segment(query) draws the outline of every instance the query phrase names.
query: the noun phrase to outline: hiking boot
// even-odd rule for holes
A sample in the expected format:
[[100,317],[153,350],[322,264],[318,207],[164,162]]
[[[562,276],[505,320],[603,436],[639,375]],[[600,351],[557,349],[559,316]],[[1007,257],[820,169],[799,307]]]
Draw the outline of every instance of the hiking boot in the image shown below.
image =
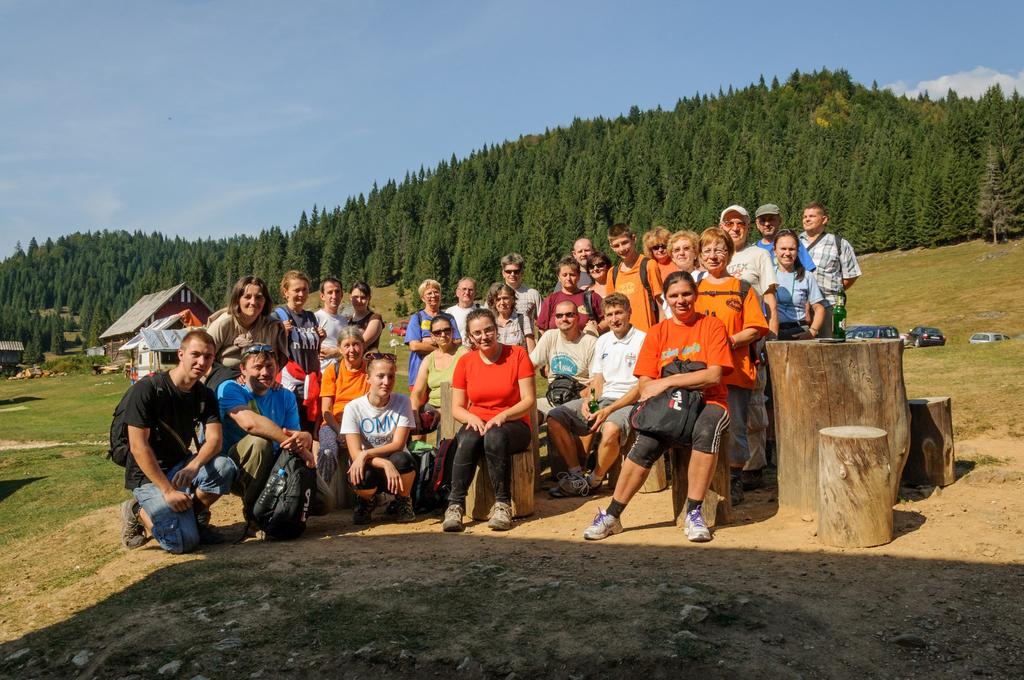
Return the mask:
[[584,531],[583,535],[586,540],[600,540],[621,532],[623,529],[621,522],[618,518],[606,513],[604,509],[600,509],[592,524]]
[[578,472],[558,472],[558,490],[562,493],[561,498],[568,496],[590,496],[590,485],[587,481],[587,477]]
[[464,510],[460,504],[450,504],[446,509],[442,526],[443,531],[448,532],[460,532],[464,530],[463,520]]
[[605,477],[598,478],[594,478],[593,473],[589,473],[585,478],[588,485],[590,494],[595,494],[599,489],[604,482]]
[[711,533],[705,521],[700,507],[695,507],[685,515],[683,529],[688,539],[692,542],[707,542],[711,540]]
[[741,477],[736,477],[731,480],[730,487],[731,503],[734,507],[743,502],[745,496]]
[[488,524],[489,528],[495,531],[506,531],[510,529],[512,524],[512,510],[510,504],[502,502],[496,502],[492,507]]
[[398,496],[391,504],[395,509],[396,521],[400,523],[409,523],[414,522],[416,518],[411,497],[407,496]]
[[134,549],[143,545],[149,540],[144,527],[138,518],[139,504],[133,497],[124,501],[120,506],[121,522],[122,522],[121,533],[122,544],[129,549]]
[[361,496],[357,496],[355,501],[353,515],[353,523],[357,525],[365,525],[370,524],[372,517],[372,511],[375,506],[376,498],[374,497],[367,499]]
[[752,491],[762,487],[764,483],[763,474],[763,469],[758,469],[754,470],[743,470],[741,474],[742,489],[745,491]]

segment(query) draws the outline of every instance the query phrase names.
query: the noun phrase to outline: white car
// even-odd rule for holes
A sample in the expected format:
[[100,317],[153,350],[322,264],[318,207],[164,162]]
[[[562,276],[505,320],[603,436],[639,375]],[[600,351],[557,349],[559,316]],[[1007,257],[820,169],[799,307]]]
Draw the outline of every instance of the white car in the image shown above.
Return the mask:
[[996,342],[1009,340],[1009,338],[1006,334],[991,332],[980,332],[972,335],[969,340],[969,344],[976,344]]

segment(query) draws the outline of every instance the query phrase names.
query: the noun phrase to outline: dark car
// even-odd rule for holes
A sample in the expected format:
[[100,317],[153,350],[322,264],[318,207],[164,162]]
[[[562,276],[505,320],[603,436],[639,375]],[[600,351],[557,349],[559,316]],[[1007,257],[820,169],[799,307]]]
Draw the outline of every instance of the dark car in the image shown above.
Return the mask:
[[861,325],[846,329],[846,339],[900,339],[899,331],[894,326],[883,326]]
[[909,344],[915,347],[936,346],[944,346],[946,338],[938,328],[919,326],[908,332],[907,337]]

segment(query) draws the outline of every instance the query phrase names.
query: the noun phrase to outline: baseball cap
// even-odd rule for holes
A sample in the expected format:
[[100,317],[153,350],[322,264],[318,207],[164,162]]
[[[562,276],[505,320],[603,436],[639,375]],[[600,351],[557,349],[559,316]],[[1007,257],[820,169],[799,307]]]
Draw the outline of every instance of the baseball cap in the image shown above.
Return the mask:
[[735,204],[730,206],[723,210],[720,216],[720,221],[724,220],[727,213],[732,212],[736,212],[740,214],[749,221],[750,216],[748,211],[742,206]]
[[780,215],[780,211],[777,205],[769,203],[770,204],[765,204],[758,207],[755,214],[755,218],[760,217],[764,215]]

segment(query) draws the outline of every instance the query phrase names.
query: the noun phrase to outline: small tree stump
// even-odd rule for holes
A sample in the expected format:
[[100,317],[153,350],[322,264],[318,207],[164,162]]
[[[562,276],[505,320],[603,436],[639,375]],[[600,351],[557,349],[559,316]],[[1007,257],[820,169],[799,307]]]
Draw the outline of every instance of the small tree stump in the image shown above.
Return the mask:
[[951,407],[951,399],[947,397],[929,397],[908,400],[910,415],[910,450],[902,477],[903,482],[916,485],[947,486],[955,481],[954,462],[954,446]]
[[652,467],[648,476],[640,490],[641,493],[655,493],[664,490],[668,485],[666,466],[666,460],[668,453],[662,456]]
[[773,389],[775,428],[778,456],[778,485],[780,506],[811,514],[818,510],[818,432],[826,427],[856,425],[880,428],[888,434],[890,466],[895,472],[891,479],[891,504],[896,502],[900,475],[910,446],[909,416],[902,364],[903,346],[900,340],[859,340],[854,342],[826,343],[811,341],[767,342]]
[[[534,511],[534,483],[535,479],[534,458],[531,450],[527,449],[521,452],[514,453],[511,458],[511,494],[512,516],[518,518],[532,515]],[[478,521],[486,520],[495,501],[492,485],[486,465],[486,459],[481,457],[478,467],[467,493],[466,510],[469,516]]]
[[890,460],[890,446],[886,432],[877,428],[858,426],[826,427],[819,432],[819,510],[818,537],[826,545],[841,547],[867,547],[880,545],[890,542],[893,536],[893,502],[891,490],[895,475]]
[[[723,434],[721,451],[717,457],[715,470],[710,487],[704,498],[702,510],[706,523],[710,526],[726,524],[732,520],[732,513],[728,456],[725,452],[727,448],[728,434]],[[682,527],[685,514],[688,480],[688,466],[692,449],[688,447],[675,447],[666,452],[666,457],[670,457],[670,464],[672,468],[672,494],[673,514],[676,524]]]

